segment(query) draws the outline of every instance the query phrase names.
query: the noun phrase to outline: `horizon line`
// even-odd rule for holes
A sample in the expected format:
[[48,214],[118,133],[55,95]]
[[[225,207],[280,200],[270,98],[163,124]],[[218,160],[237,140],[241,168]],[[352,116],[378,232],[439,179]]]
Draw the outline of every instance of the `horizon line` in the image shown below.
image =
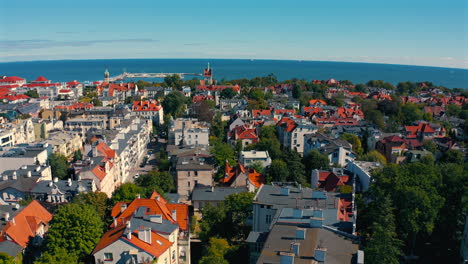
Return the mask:
[[262,61],[285,61],[308,62],[320,62],[343,63],[371,64],[391,65],[402,66],[427,67],[434,68],[450,69],[463,70],[468,70],[468,65],[466,68],[462,68],[442,66],[425,65],[409,64],[388,63],[382,62],[373,62],[351,61],[318,60],[302,59],[304,60],[295,59],[269,59],[261,58],[263,59],[249,58],[110,58],[97,58],[93,59],[50,59],[30,60],[8,61],[0,61],[0,64],[13,63],[35,62],[68,61],[82,61],[105,60],[248,60],[253,61],[257,60]]

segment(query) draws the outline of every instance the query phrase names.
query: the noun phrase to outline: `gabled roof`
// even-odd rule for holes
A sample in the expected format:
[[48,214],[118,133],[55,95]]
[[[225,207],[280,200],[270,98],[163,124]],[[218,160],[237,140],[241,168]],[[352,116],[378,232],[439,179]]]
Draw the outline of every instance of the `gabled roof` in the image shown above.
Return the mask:
[[[143,199],[138,198],[134,199],[131,203],[126,203],[120,202],[116,204],[113,208],[111,212],[111,216],[120,219],[124,218],[127,222],[137,210],[142,207],[146,207],[145,215],[162,215],[163,219],[167,220],[173,223],[177,223],[181,229],[186,230],[188,229],[188,206],[184,204],[170,204],[164,199],[155,190],[151,196],[157,199]],[[128,207],[121,213],[121,206],[125,204]],[[173,219],[172,210],[176,210],[176,219]],[[118,225],[123,223],[119,220]],[[159,197],[159,201],[157,198]],[[114,224],[110,225],[113,226]]]
[[37,82],[45,82],[49,81],[49,80],[42,76],[40,76],[34,81]]
[[112,229],[105,233],[95,248],[92,253],[93,255],[117,241],[121,240],[139,249],[148,253],[156,258],[163,254],[166,250],[172,246],[173,242],[171,242],[162,236],[155,232],[151,230],[151,244],[144,241],[138,238],[139,229],[132,231],[132,235],[130,239],[126,236],[126,232],[127,228],[125,224],[116,228]]
[[112,159],[114,158],[116,153],[115,150],[113,150],[102,141],[96,146],[97,151],[98,151],[104,156],[108,159]]
[[25,79],[15,76],[11,76],[7,77],[0,79],[0,82],[5,83],[11,83],[20,81],[24,81]]
[[5,225],[1,231],[2,239],[6,235],[12,239],[16,243],[24,248],[26,247],[30,237],[35,236],[38,228],[41,224],[48,224],[52,218],[52,214],[51,214],[41,205],[34,199],[30,204],[23,208],[17,215],[13,217],[14,223],[10,221]]
[[162,109],[162,105],[158,102],[155,100],[151,100],[149,101],[134,101],[132,109],[132,111],[140,112],[149,111],[159,111]]

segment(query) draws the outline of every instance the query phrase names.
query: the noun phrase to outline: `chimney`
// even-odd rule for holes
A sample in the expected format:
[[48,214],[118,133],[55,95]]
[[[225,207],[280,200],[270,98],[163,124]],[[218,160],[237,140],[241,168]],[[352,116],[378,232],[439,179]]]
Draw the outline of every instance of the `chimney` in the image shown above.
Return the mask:
[[211,186],[211,192],[214,192],[215,187],[213,186]]
[[358,250],[357,253],[357,264],[364,264],[364,251],[360,250]]
[[70,186],[68,187],[72,186],[72,181],[70,177],[68,180],[67,186]]
[[285,252],[281,252],[280,255],[280,264],[294,264],[294,253]]
[[12,175],[12,180],[17,180],[17,175],[15,170]]
[[311,174],[311,187],[313,188],[317,187],[319,180],[319,170],[315,169],[314,169]]
[[113,217],[113,220],[114,228],[118,227],[117,226],[117,221],[116,217]]
[[314,256],[315,260],[319,261],[317,262],[323,262],[321,263],[325,262],[326,253],[327,249],[325,248],[321,248],[317,247],[315,250]]
[[292,243],[291,244],[291,253],[292,251],[295,255],[296,256],[300,257],[299,256],[299,252],[300,244],[299,242],[294,242]]
[[136,197],[138,199],[142,198],[141,197],[140,194],[137,194]]
[[126,205],[125,203],[121,205],[121,213],[124,212],[127,208],[127,203]]
[[315,228],[320,228],[322,227],[323,219],[324,218],[315,217],[311,217],[310,220],[310,227]]
[[92,157],[97,157],[98,156],[98,152],[96,147],[94,144],[92,147]]
[[4,218],[7,223],[9,220],[10,215],[9,212],[5,212],[4,214]]
[[162,215],[151,215],[150,217],[149,215],[150,222],[161,224],[163,222]]
[[177,214],[176,210],[172,210],[172,216],[173,220],[177,221]]
[[141,226],[138,233],[138,238],[143,241],[149,244],[153,243],[152,242],[151,235],[151,228],[145,227]]
[[58,181],[58,177],[54,177],[53,180],[54,183],[57,183]]
[[282,187],[280,193],[281,191],[281,195],[284,196],[289,196],[289,190],[290,192],[289,188],[285,187]]
[[303,216],[303,210],[296,208],[294,208],[293,211],[293,218],[302,218]]
[[299,240],[305,240],[306,236],[306,229],[304,228],[297,228],[296,231],[296,236],[295,238]]
[[[27,177],[30,178],[32,177],[32,172],[30,171],[27,172]],[[37,171],[37,170],[36,169],[36,171]]]
[[323,218],[323,211],[320,209],[316,210],[314,210],[313,215],[313,217],[318,218]]

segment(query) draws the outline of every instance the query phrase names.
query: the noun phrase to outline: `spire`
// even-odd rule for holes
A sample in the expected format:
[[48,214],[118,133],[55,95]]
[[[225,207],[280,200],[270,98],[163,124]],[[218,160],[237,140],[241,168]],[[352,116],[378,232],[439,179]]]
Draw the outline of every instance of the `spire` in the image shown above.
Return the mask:
[[207,66],[207,70],[210,70],[210,63],[208,62]]

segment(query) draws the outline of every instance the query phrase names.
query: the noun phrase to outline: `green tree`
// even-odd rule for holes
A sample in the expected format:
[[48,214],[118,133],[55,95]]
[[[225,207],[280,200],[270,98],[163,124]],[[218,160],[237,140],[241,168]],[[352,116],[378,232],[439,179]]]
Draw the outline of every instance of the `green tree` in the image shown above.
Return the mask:
[[102,192],[90,192],[88,193],[80,193],[76,196],[74,198],[73,203],[75,203],[83,206],[87,204],[93,206],[97,213],[97,214],[101,219],[103,223],[108,223],[110,218],[109,217],[111,208],[110,203],[110,201],[106,194]]
[[74,159],[75,161],[82,160],[83,157],[82,156],[81,149],[80,151],[79,149],[75,151],[73,157],[74,155]]
[[265,96],[264,92],[259,88],[251,88],[248,95],[249,99],[257,101],[262,100],[264,100]]
[[302,88],[299,84],[295,83],[294,85],[293,83],[292,94],[293,98],[298,99],[302,96]]
[[235,164],[235,154],[234,150],[228,143],[222,142],[222,141],[218,139],[213,142],[213,147],[211,148],[211,152],[218,166],[224,167],[226,161],[227,161],[231,164]]
[[164,82],[166,86],[171,87],[176,89],[180,89],[182,86],[182,81],[179,75],[175,74],[174,75],[168,76],[164,78]]
[[283,155],[283,159],[286,163],[288,168],[289,173],[287,179],[287,181],[297,182],[302,184],[306,183],[305,171],[305,167],[303,163],[302,164],[302,159],[300,155],[295,151],[293,151],[289,149],[288,149],[284,151]]
[[450,116],[458,117],[460,114],[462,110],[461,106],[454,104],[448,104],[445,108],[447,115]]
[[440,160],[443,163],[453,163],[462,165],[464,164],[463,153],[457,150],[452,149],[443,153],[443,154]]
[[423,145],[424,149],[431,152],[431,153],[435,154],[438,150],[437,145],[431,140],[424,140]]
[[324,154],[322,154],[317,150],[311,150],[304,158],[304,162],[306,171],[306,175],[311,175],[312,170],[317,169],[328,169],[330,165],[329,157]]
[[401,108],[402,120],[405,122],[403,123],[408,125],[418,120],[422,120],[423,116],[423,113],[421,109],[416,105],[411,103],[406,103],[408,104],[404,104]]
[[77,255],[63,248],[58,248],[53,252],[47,251],[43,253],[41,257],[34,261],[34,264],[51,264],[76,263],[80,263],[79,259]]
[[395,219],[393,211],[391,207],[391,201],[388,197],[384,199],[380,206],[381,210],[380,214],[386,214],[381,217],[378,217],[372,225],[370,229],[370,233],[364,248],[365,254],[365,263],[376,264],[385,263],[394,264],[398,264],[400,263],[399,259],[401,255],[401,250],[402,242],[397,237],[395,223]]
[[50,223],[50,228],[46,240],[46,253],[52,256],[63,256],[63,251],[65,251],[71,255],[77,256],[81,259],[89,255],[103,234],[103,222],[92,205],[69,203],[60,207]]
[[154,170],[152,170],[146,174],[142,175],[141,175],[135,180],[136,184],[149,190],[145,193],[152,192],[155,188],[160,188],[165,194],[174,190],[174,180],[171,174],[167,171],[161,172]]
[[373,150],[369,152],[361,157],[360,160],[374,162],[378,162],[383,165],[387,165],[387,161],[384,155],[383,155],[379,152],[377,150]]
[[64,155],[52,153],[49,157],[49,165],[51,166],[52,176],[60,179],[63,180],[68,178],[68,162],[67,157],[63,156]]
[[220,95],[221,97],[226,99],[230,99],[237,95],[237,92],[233,90],[235,89],[228,87],[230,88],[227,88],[221,91]]
[[361,155],[363,152],[362,144],[361,141],[358,136],[348,133],[343,133],[341,137],[341,139],[345,140],[351,144],[352,146],[353,151],[358,155]]
[[252,165],[248,166],[252,168],[256,171],[260,173],[264,173],[263,172],[265,168],[264,168],[262,163],[260,161],[256,161],[250,164]]
[[114,191],[114,192],[112,196],[112,204],[114,204],[120,201],[129,202],[133,201],[139,193],[140,195],[146,191],[142,188],[133,183],[125,183],[121,185]]
[[229,243],[224,239],[220,238],[212,237],[209,240],[209,245],[207,249],[207,254],[201,258],[200,262],[198,263],[203,264],[227,264],[229,263],[224,257],[228,252],[230,249]]
[[37,90],[30,90],[28,91],[24,94],[32,98],[39,98],[39,94],[38,94]]
[[371,122],[371,123],[376,125],[381,129],[385,127],[384,115],[379,111],[377,110],[372,110],[365,113],[365,120]]
[[273,160],[270,166],[267,170],[266,177],[266,182],[268,183],[276,181],[282,182],[287,180],[289,177],[289,172],[287,164],[282,160],[280,159],[276,159],[274,160]]
[[91,100],[91,103],[95,106],[103,106],[102,100],[101,102],[98,98],[95,98]]
[[184,109],[184,104],[186,103],[186,99],[181,93],[177,91],[173,91],[166,96],[162,102],[162,105],[165,113],[168,114],[172,115],[174,118],[178,117],[183,113]]

